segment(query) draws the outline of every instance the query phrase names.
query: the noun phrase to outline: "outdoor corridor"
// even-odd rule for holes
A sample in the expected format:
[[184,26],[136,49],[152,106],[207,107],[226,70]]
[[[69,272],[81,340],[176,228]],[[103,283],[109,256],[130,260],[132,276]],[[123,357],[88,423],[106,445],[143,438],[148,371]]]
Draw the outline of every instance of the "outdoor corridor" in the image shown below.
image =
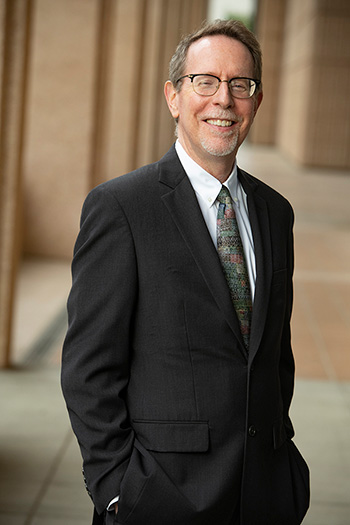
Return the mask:
[[[350,173],[301,168],[290,162],[273,148],[247,145],[242,147],[238,156],[238,165],[278,190],[292,203],[296,214],[295,231],[295,293],[293,323],[293,344],[297,372],[295,394],[292,406],[292,417],[296,432],[295,441],[311,468],[312,497],[311,508],[303,525],[349,525],[350,521],[350,184]],[[87,525],[91,523],[92,507],[83,485],[80,454],[71,430],[59,384],[60,353],[66,325],[65,304],[70,284],[70,263],[66,261],[28,260],[23,263],[19,281],[13,359],[13,369],[0,372],[0,525]]]

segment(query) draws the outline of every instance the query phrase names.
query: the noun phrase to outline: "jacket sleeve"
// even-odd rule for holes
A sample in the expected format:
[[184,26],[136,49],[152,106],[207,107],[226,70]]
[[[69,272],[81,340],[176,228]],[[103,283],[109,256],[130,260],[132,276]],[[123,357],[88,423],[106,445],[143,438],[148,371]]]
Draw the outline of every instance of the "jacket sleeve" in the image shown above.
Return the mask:
[[68,317],[69,325],[63,349],[62,366],[62,388],[72,425],[81,449],[86,486],[97,510],[100,514],[119,491],[120,483],[128,464],[133,446],[134,435],[129,423],[125,397],[129,374],[129,357],[134,308],[137,294],[137,281],[136,260],[133,240],[127,219],[114,195],[109,192],[104,184],[91,191],[84,204],[81,219],[81,227],[75,246],[72,267],[72,287],[68,301]]
[[295,372],[295,366],[291,343],[291,319],[293,303],[293,283],[294,261],[294,243],[293,234],[294,214],[290,206],[289,221],[287,235],[287,258],[288,262],[287,285],[287,300],[284,327],[281,344],[280,367],[279,365],[280,375],[280,380],[283,404],[284,423],[288,438],[294,437],[294,429],[289,414],[289,410],[293,396]]

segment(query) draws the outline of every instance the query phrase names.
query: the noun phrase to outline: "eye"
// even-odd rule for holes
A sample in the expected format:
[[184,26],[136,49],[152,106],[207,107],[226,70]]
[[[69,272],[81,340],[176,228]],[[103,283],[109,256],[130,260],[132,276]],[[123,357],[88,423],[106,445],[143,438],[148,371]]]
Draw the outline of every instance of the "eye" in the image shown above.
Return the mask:
[[203,75],[204,76],[200,76],[196,77],[197,85],[203,87],[210,87],[216,84],[216,79],[212,77]]
[[231,88],[238,92],[239,92],[249,91],[249,80],[245,79],[235,79],[231,81]]

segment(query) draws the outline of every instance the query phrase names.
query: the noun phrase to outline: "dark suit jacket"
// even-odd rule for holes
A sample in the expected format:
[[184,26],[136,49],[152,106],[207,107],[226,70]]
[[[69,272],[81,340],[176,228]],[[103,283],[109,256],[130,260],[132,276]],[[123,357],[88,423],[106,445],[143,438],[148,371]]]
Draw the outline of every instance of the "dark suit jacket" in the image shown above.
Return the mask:
[[293,213],[289,204],[281,195],[242,170],[237,173],[247,195],[256,254],[257,276],[249,355],[245,351],[236,316],[217,253],[205,224],[194,192],[173,147],[160,161],[103,184],[93,190],[85,201],[73,262],[73,285],[69,300],[69,327],[63,353],[62,384],[72,423],[82,451],[87,486],[98,514],[102,513],[111,499],[120,493],[117,523],[128,525],[231,525],[239,505],[242,525],[298,525],[308,508],[309,491],[307,466],[292,441],[293,429],[288,413],[293,392],[294,366],[290,340],[290,319],[292,303],[293,242],[292,235]]

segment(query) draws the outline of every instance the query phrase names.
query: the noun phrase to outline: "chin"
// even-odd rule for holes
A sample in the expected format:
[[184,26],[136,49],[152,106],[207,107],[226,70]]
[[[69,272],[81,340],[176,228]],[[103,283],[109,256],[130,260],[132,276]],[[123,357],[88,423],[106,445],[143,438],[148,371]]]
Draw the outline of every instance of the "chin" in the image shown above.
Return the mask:
[[213,134],[211,136],[205,135],[200,138],[201,145],[204,150],[211,155],[217,157],[224,157],[229,156],[237,152],[239,144],[239,140],[240,136],[239,129],[236,129],[231,132],[229,136],[224,137]]
[[231,155],[237,151],[238,145],[238,137],[237,137],[228,144],[216,144],[211,140],[205,140],[201,141],[201,145],[206,152],[213,156],[219,157],[223,157]]

